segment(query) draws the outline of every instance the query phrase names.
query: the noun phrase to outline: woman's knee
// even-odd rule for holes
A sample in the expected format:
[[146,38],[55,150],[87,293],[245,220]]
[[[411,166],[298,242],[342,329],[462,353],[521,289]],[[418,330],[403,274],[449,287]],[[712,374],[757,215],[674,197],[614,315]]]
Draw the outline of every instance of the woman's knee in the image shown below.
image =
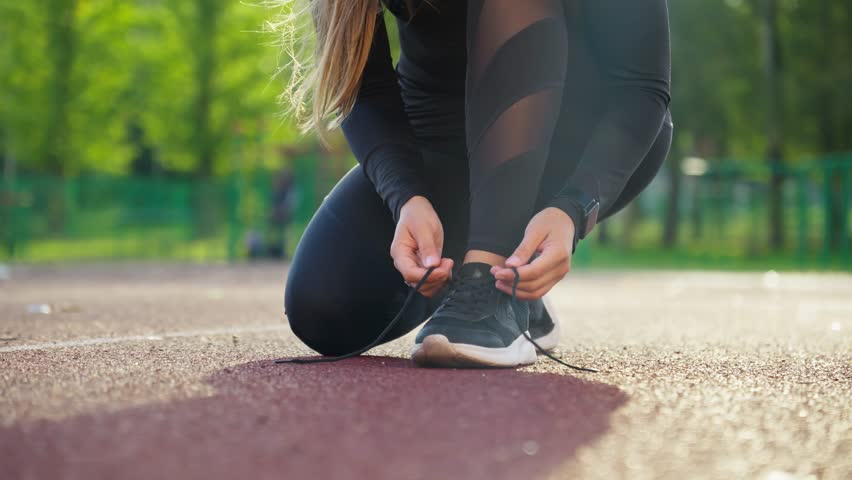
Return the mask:
[[300,274],[298,270],[291,270],[285,289],[285,314],[291,329],[295,336],[312,349],[324,355],[337,355],[345,352],[346,345],[342,345],[341,338],[341,322],[345,321],[346,313],[342,303],[329,301],[328,295],[323,294],[327,287],[310,276]]
[[[285,287],[285,311],[293,333],[309,347],[323,355],[339,355],[359,348],[374,335],[371,322],[381,321],[384,316],[381,310],[388,287],[403,285],[387,254],[394,232],[395,225],[389,211],[361,171],[353,169],[338,183],[311,220],[296,250]],[[363,319],[357,323],[353,318]]]
[[344,315],[345,302],[340,297],[347,293],[341,289],[346,286],[333,280],[346,276],[347,272],[330,272],[332,265],[342,263],[338,255],[341,251],[335,248],[335,239],[341,234],[339,220],[327,211],[327,205],[320,208],[305,233],[296,251],[288,273],[285,289],[285,313],[293,333],[309,347],[323,354],[329,354],[334,336],[339,335],[336,325]]
[[[347,235],[336,230],[330,224],[304,237],[291,265],[285,288],[285,313],[294,334],[309,347],[324,355],[339,355],[360,348],[372,333],[369,323],[383,317],[380,307],[389,286],[387,270],[394,268],[385,256],[371,255],[369,246],[350,238],[348,243],[339,240]],[[314,225],[319,227],[321,223],[332,222],[333,218],[326,218]],[[361,249],[343,248],[354,244],[360,244]],[[371,272],[369,281],[365,281],[363,272]],[[392,285],[402,285],[401,281],[396,281]]]
[[285,302],[285,314],[293,334],[307,346],[316,351],[325,354],[326,346],[330,339],[327,337],[332,330],[328,328],[322,328],[321,326],[324,322],[311,313],[314,305],[310,305],[300,299],[294,302],[292,301]]

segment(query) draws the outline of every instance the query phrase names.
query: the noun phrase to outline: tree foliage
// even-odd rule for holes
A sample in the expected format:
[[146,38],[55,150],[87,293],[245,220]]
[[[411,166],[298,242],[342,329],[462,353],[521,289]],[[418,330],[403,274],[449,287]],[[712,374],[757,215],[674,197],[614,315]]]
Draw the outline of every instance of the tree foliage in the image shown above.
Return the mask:
[[0,153],[14,157],[23,169],[69,175],[86,170],[128,173],[141,147],[153,149],[160,168],[206,176],[231,170],[231,139],[261,129],[264,141],[271,143],[311,141],[297,138],[292,127],[280,119],[276,98],[282,87],[273,77],[279,56],[271,37],[260,32],[263,21],[274,13],[268,8],[232,0],[150,1],[123,2],[102,0],[36,0],[32,2],[3,1],[0,7],[0,116]]
[[[233,144],[236,138],[249,134],[266,144],[314,143],[312,138],[299,136],[290,120],[280,118],[281,107],[275,102],[283,83],[272,78],[280,62],[272,36],[261,32],[263,23],[277,13],[274,9],[236,0],[33,0],[28,2],[0,1],[0,156],[14,158],[21,169],[67,175],[91,170],[130,174],[141,156],[161,170],[201,176],[224,174],[234,169]],[[674,97],[672,107],[677,128],[676,152],[761,161],[767,149],[760,0],[671,0]],[[825,152],[852,150],[852,32],[852,4],[846,0],[777,0],[782,107],[781,129],[786,161],[793,162]]]

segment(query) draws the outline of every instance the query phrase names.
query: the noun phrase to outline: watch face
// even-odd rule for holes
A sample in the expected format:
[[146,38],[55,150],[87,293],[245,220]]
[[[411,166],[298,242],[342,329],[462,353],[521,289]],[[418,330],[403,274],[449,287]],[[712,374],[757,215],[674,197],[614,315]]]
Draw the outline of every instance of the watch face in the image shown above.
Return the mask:
[[583,239],[593,230],[597,222],[600,208],[600,204],[599,200],[583,191],[573,187],[566,187],[556,196],[568,199],[573,208],[579,208],[583,216],[578,222],[577,229],[577,237]]
[[586,238],[595,226],[597,222],[600,205],[599,200],[592,198],[587,202],[586,202],[583,208],[583,214],[584,218],[583,227],[580,238]]
[[599,203],[595,200],[593,204],[585,213],[586,215],[586,221],[585,230],[583,233],[585,238],[593,229],[596,225],[599,211]]

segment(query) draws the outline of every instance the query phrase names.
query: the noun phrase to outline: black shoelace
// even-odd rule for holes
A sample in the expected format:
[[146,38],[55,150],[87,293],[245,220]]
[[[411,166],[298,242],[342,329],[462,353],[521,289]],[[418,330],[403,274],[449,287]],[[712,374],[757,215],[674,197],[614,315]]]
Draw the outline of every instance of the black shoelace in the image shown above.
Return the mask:
[[417,284],[417,285],[410,290],[400,310],[378,337],[368,345],[360,349],[340,356],[332,357],[308,358],[279,359],[274,362],[277,364],[291,363],[300,364],[306,364],[335,362],[358,356],[380,344],[384,338],[396,325],[402,318],[405,312],[412,301],[415,294],[427,280],[436,267],[430,267]]
[[[305,364],[326,363],[335,362],[358,356],[379,345],[387,334],[391,331],[402,318],[404,314],[414,297],[414,295],[423,285],[436,267],[430,267],[419,281],[416,286],[411,289],[399,312],[397,314],[379,335],[368,345],[355,351],[340,356],[332,357],[280,359],[274,361],[277,364],[284,364],[288,363],[299,364]],[[531,338],[527,332],[522,329],[521,332],[525,339],[534,345],[539,351],[552,360],[564,366],[579,371],[590,372],[597,373],[596,369],[571,365],[548,352],[541,347]],[[516,268],[512,267],[514,273],[514,277],[511,296],[513,301],[517,301],[517,287],[520,281],[520,276]],[[472,299],[475,301],[479,299]]]
[[491,285],[490,277],[484,275],[480,277],[462,277],[453,280],[452,287],[448,293],[441,306],[442,311],[457,312],[464,316],[477,312],[480,305],[489,301],[492,295],[498,292]]

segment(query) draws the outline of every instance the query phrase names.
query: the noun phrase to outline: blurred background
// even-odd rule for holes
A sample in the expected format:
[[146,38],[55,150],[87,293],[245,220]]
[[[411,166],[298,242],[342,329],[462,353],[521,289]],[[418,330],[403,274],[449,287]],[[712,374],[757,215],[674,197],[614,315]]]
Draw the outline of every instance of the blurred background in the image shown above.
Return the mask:
[[[231,0],[0,0],[0,263],[62,262],[101,259],[147,259],[209,262],[285,258],[291,254],[305,226],[326,193],[355,162],[339,135],[325,148],[312,136],[301,136],[277,101],[287,75],[274,76],[283,60],[263,24],[281,12],[279,8]],[[630,208],[602,226],[574,260],[579,266],[748,269],[852,269],[850,206],[852,167],[852,5],[849,0],[670,0],[676,139],[667,164],[652,186]]]

